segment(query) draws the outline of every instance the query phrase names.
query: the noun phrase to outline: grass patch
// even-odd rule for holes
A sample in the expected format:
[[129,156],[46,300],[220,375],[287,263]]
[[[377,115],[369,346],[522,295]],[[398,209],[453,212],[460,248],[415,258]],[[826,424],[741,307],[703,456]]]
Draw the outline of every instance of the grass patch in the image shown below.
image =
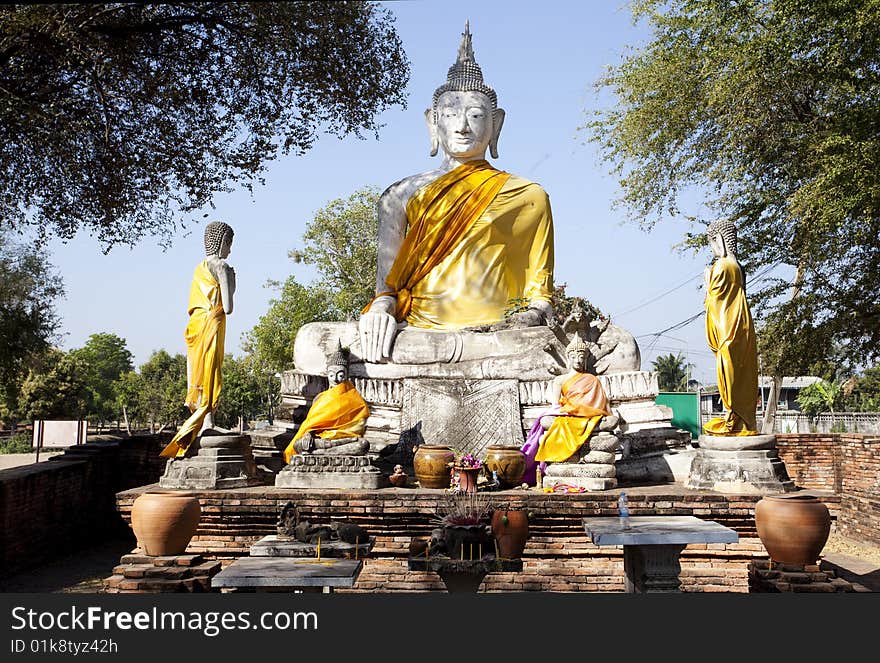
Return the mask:
[[7,438],[0,438],[0,454],[20,454],[32,452],[32,439],[30,433],[19,433]]

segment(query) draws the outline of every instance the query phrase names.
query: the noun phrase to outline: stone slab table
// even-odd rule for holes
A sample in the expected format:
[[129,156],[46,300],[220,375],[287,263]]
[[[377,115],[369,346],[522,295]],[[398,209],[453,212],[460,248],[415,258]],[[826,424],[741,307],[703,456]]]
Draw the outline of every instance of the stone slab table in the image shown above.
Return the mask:
[[702,520],[693,516],[631,516],[627,526],[621,523],[621,517],[584,517],[583,525],[593,544],[600,546],[623,546],[626,592],[634,593],[680,592],[680,554],[686,545],[692,543],[736,543],[739,535],[732,529],[710,520]]
[[[273,557],[316,558],[318,550],[317,544],[301,542],[289,537],[269,534],[250,546],[249,553],[250,557]],[[340,541],[334,541],[322,542],[320,546],[321,556],[331,558],[363,558],[369,554],[375,543],[375,539],[371,536],[369,541],[353,544]]]
[[335,587],[353,587],[363,566],[362,560],[356,560],[333,558],[312,559],[273,557],[248,557],[236,560],[211,579],[211,587],[229,591],[265,591],[286,592],[295,591],[325,593],[332,593]]

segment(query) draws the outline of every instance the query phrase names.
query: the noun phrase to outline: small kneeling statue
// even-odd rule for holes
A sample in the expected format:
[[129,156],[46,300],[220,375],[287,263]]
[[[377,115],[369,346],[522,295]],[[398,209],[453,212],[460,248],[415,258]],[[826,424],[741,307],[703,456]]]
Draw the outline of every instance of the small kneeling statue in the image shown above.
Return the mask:
[[341,346],[341,342],[337,341],[337,349],[327,357],[327,372],[329,388],[316,396],[296,435],[285,449],[284,456],[286,462],[290,463],[292,457],[297,454],[336,455],[365,455],[369,449],[369,442],[362,437],[370,412],[368,406],[349,379],[349,351]]

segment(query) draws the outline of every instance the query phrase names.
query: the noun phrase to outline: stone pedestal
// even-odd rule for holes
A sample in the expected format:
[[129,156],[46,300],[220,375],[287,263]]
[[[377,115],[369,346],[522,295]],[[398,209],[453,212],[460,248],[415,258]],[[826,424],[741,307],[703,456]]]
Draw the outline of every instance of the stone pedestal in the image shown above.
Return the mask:
[[278,473],[275,479],[275,486],[286,488],[314,488],[375,489],[388,486],[388,482],[377,466],[373,465],[371,457],[367,455],[354,456],[340,455],[299,454],[292,457],[291,462]]
[[295,434],[296,424],[288,425],[277,425],[251,431],[247,433],[250,438],[251,449],[257,466],[261,470],[275,474],[285,467],[283,453]]
[[[268,535],[251,545],[249,552],[250,557],[283,557],[316,558],[318,553],[318,544],[302,542],[287,536],[275,535]],[[335,558],[361,559],[369,555],[375,543],[375,538],[368,541],[355,544],[341,541],[325,541],[320,544],[320,553],[322,557]]]
[[787,492],[796,489],[789,477],[783,461],[778,454],[775,435],[760,435],[739,437],[702,435],[699,439],[699,448],[691,464],[690,473],[685,484],[687,488],[707,490],[730,494],[767,494]]
[[598,491],[611,489],[617,486],[615,462],[615,453],[620,449],[620,438],[605,430],[590,436],[578,452],[564,462],[549,463],[543,478],[544,487],[552,488],[561,484],[580,487],[590,491]]
[[251,451],[249,437],[245,435],[231,434],[225,435],[202,436],[197,440],[198,450],[195,456],[179,459],[171,459],[167,462],[165,472],[159,482],[161,488],[186,489],[195,489],[199,490],[237,488],[263,484]]
[[119,565],[113,568],[113,575],[103,580],[103,593],[162,593],[207,592],[211,591],[211,578],[221,570],[221,563],[217,561],[207,561],[200,555],[189,554],[170,556],[147,556],[138,549],[122,557]]

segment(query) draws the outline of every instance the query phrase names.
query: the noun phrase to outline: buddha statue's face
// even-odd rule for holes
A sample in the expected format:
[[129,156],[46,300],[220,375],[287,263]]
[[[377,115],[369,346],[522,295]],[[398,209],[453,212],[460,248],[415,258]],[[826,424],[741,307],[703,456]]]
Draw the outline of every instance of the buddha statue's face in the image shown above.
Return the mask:
[[496,132],[491,101],[484,93],[474,91],[464,92],[452,91],[441,94],[437,102],[435,131],[442,150],[448,155],[458,160],[482,159]]
[[227,232],[223,235],[218,253],[219,257],[224,259],[228,257],[230,253],[233,240],[233,235]]
[[586,357],[586,353],[579,350],[572,350],[567,353],[568,365],[571,370],[579,371],[584,368]]
[[330,388],[347,380],[348,374],[347,367],[340,365],[329,365],[327,369],[327,375]]
[[715,233],[707,236],[709,245],[714,256],[718,258],[725,256],[727,252],[724,240],[720,233]]

